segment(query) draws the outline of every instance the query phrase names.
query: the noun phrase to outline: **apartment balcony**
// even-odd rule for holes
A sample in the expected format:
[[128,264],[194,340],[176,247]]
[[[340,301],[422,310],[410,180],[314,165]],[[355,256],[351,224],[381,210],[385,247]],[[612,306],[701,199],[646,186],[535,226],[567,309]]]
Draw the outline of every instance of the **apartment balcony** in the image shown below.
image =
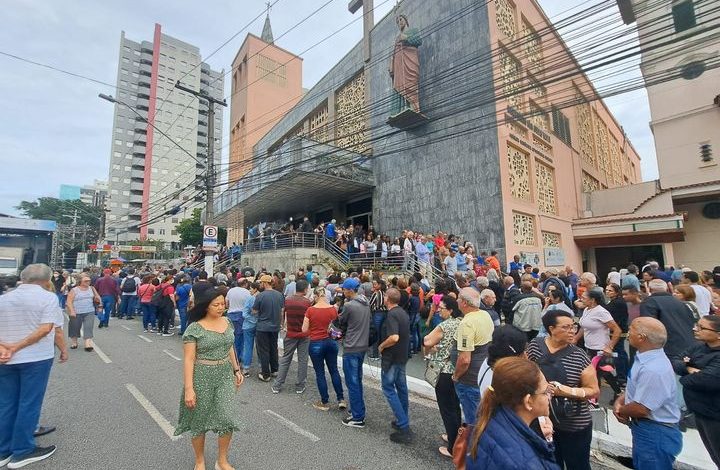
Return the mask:
[[130,186],[130,190],[139,191],[143,191],[144,187],[144,183],[139,182],[135,182],[131,181]]
[[198,146],[208,147],[208,140],[207,136],[203,136],[198,134],[197,141]]
[[136,105],[137,109],[147,111],[149,108],[149,101],[148,99],[138,98],[137,101]]
[[139,71],[140,75],[151,76],[152,70],[152,68],[151,64],[145,63],[141,63],[139,67]]
[[144,178],[144,169],[139,169],[131,168],[131,170],[130,175],[132,179],[139,179],[141,183],[142,182]]
[[141,207],[142,203],[142,192],[138,193],[132,193],[132,191],[129,197],[129,201],[130,205],[136,204],[140,204]]
[[139,155],[141,154],[144,156],[146,152],[146,146],[143,142],[143,144],[134,144],[132,148],[133,154]]
[[146,145],[147,141],[147,137],[146,134],[136,134],[134,138],[134,142],[135,144],[139,144]]
[[131,160],[131,168],[134,169],[144,169],[145,167],[145,158],[144,151],[142,155],[133,155],[132,159]]
[[139,214],[129,214],[128,216],[128,220],[137,222],[141,221],[141,215]]

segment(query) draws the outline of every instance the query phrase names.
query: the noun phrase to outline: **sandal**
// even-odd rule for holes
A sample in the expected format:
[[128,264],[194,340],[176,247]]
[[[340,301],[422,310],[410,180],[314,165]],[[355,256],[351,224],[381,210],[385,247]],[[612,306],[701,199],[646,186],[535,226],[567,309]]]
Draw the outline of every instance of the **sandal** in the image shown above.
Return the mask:
[[92,347],[86,347],[83,349],[87,352],[91,352],[94,351],[94,348]]
[[452,455],[449,451],[447,447],[443,446],[438,448],[440,454],[444,456],[452,459],[453,456]]
[[77,349],[78,347],[78,345],[76,344],[72,345],[71,344],[70,349]]

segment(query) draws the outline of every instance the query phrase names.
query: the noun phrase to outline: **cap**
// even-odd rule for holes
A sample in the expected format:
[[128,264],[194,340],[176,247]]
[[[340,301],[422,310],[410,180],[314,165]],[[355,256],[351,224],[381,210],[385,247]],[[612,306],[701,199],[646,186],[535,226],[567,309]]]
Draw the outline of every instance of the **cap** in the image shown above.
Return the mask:
[[340,287],[344,289],[353,290],[357,290],[360,285],[360,281],[356,278],[350,277],[346,279],[345,279],[341,286]]
[[264,283],[271,283],[272,281],[272,277],[269,275],[265,274],[260,277],[259,282]]

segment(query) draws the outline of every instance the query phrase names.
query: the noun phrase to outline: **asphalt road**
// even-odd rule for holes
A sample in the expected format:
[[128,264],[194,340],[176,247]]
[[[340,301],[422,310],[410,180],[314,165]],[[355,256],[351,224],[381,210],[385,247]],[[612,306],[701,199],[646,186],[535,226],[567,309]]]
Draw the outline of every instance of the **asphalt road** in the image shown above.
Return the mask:
[[[71,351],[68,363],[54,364],[40,423],[58,426],[57,432],[38,438],[38,445],[56,444],[59,448],[53,457],[27,468],[60,470],[193,469],[193,456],[188,435],[170,438],[177,420],[182,382],[182,341],[178,336],[164,337],[143,333],[139,320],[111,320],[110,329],[95,330],[96,351],[89,354],[81,348]],[[295,363],[292,364],[285,391],[277,395],[271,393],[270,384],[261,382],[254,376],[247,379],[236,397],[242,405],[242,429],[233,436],[229,461],[238,469],[330,469],[349,470],[372,469],[453,469],[452,463],[437,452],[443,430],[436,403],[420,397],[411,397],[410,412],[415,439],[411,445],[400,445],[389,441],[391,412],[379,388],[378,378],[365,379],[366,425],[364,429],[347,428],[340,423],[345,413],[335,408],[327,412],[315,410],[310,404],[319,398],[312,369],[308,373],[307,391],[301,395],[294,394]],[[217,449],[215,437],[209,433],[206,448],[207,469],[213,469]]]
[[[193,469],[193,456],[188,435],[173,441],[151,415],[165,423],[165,430],[172,432],[177,421],[182,380],[182,341],[176,336],[166,338],[142,333],[139,320],[111,320],[109,329],[95,330],[96,352],[88,353],[81,348],[71,351],[68,363],[54,364],[40,422],[58,426],[58,431],[38,439],[38,445],[56,444],[58,449],[54,457],[27,468],[47,469]],[[310,404],[319,398],[311,369],[308,376],[308,388],[302,396],[294,393],[295,362],[288,376],[289,387],[279,395],[270,393],[270,384],[261,382],[255,377],[248,378],[236,396],[242,406],[242,429],[233,436],[230,461],[238,469],[286,468],[291,469],[451,469],[453,464],[436,452],[443,429],[435,403],[421,398],[414,398],[410,405],[411,425],[416,435],[413,445],[395,444],[389,440],[391,413],[375,380],[366,380],[365,391],[367,417],[365,429],[348,428],[340,424],[345,412],[335,409],[325,412],[314,409]],[[209,470],[214,464],[216,442],[209,433],[206,455]]]

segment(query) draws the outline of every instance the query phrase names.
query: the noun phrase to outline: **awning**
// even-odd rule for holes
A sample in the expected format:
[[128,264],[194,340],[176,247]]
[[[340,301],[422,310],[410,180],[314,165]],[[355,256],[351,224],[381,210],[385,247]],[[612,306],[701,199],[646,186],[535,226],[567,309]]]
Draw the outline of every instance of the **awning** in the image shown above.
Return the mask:
[[243,225],[248,226],[261,221],[270,221],[281,220],[297,214],[304,214],[315,210],[330,203],[345,201],[372,194],[373,185],[320,173],[294,172],[281,180],[269,183],[246,199],[230,210],[216,216],[215,223],[222,226],[232,225],[233,221],[239,219],[243,221]]
[[572,226],[573,237],[578,247],[583,248],[590,248],[633,245],[639,245],[658,244],[685,241],[683,214],[672,214],[645,216],[602,217],[582,219],[575,221]]

